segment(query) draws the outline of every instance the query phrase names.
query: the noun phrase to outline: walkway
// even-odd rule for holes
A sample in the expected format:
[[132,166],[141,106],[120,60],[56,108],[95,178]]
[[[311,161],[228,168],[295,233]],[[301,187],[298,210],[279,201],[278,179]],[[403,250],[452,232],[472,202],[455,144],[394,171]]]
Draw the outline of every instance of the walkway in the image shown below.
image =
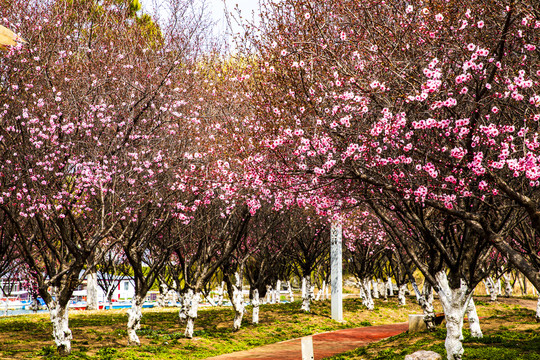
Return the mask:
[[[313,335],[313,343],[315,360],[321,359],[338,354],[364,346],[370,343],[403,333],[408,330],[408,323],[395,324],[378,326],[371,326],[359,328],[347,329]],[[255,359],[258,360],[298,360],[302,358],[301,353],[301,339],[290,340],[264,346],[244,351],[227,354],[209,358],[207,360]]]

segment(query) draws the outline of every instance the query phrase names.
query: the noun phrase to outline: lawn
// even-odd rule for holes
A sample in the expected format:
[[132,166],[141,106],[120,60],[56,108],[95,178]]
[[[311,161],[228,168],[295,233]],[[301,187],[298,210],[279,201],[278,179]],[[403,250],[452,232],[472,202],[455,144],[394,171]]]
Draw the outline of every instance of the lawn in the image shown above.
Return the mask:
[[[199,359],[246,349],[284,340],[342,328],[386,324],[406,321],[408,314],[420,312],[420,308],[410,298],[406,307],[399,308],[395,297],[388,301],[376,300],[376,310],[371,312],[364,310],[359,299],[351,298],[344,301],[344,324],[331,321],[329,301],[314,302],[310,315],[300,311],[300,303],[261,306],[260,325],[250,325],[251,315],[249,306],[241,330],[235,333],[231,331],[234,314],[231,308],[224,307],[200,309],[193,339],[185,339],[183,335],[184,327],[178,323],[178,311],[174,309],[150,309],[143,312],[142,329],[138,332],[141,340],[141,347],[128,347],[125,327],[127,319],[125,310],[101,311],[74,311],[70,313],[70,327],[73,332],[72,359]],[[466,337],[466,358],[473,359],[540,359],[540,338],[536,336],[540,326],[534,320],[534,300],[501,299],[498,303],[478,302],[478,315],[488,317],[481,321],[486,335],[480,342]],[[47,314],[0,318],[0,359],[56,358],[51,333],[51,327]],[[333,359],[401,359],[416,348],[431,349],[442,353],[444,349],[444,327],[435,332],[410,335],[404,334]]]

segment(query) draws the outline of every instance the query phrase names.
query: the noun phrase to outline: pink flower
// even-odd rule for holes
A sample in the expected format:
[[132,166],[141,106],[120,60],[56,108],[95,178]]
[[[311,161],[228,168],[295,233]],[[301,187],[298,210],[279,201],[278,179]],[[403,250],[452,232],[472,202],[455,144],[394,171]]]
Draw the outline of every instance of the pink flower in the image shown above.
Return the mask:
[[439,13],[440,14],[435,15],[435,20],[439,22],[440,22],[444,19],[443,15]]
[[480,20],[477,24],[478,28],[483,28],[484,26],[484,21]]

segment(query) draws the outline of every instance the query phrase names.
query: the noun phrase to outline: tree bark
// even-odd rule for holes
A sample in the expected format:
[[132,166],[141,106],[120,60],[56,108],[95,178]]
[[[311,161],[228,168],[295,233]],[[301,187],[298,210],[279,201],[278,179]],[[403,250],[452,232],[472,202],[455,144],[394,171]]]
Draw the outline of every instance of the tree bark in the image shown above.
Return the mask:
[[224,290],[225,282],[223,281],[222,280],[221,285],[218,289],[218,299],[217,304],[218,306],[222,306],[223,304],[224,294]]
[[187,310],[185,314],[186,318],[186,328],[184,333],[185,337],[190,339],[193,337],[194,329],[194,323],[196,318],[198,314],[198,307],[200,299],[200,295],[198,293],[194,293],[192,289],[189,289],[186,295],[189,295],[184,298],[184,302],[186,302],[186,310]]
[[463,281],[459,288],[450,288],[448,282],[446,275],[443,271],[436,273],[436,277],[439,288],[439,297],[445,314],[447,333],[445,344],[448,360],[461,360],[464,352],[462,341],[463,337],[462,332],[463,322],[463,318],[468,305],[471,293]]
[[482,338],[483,336],[480,325],[479,318],[477,314],[476,309],[473,298],[471,297],[467,306],[467,310],[469,326],[470,330],[471,336],[477,338]]
[[399,286],[398,295],[398,305],[400,306],[404,306],[406,305],[406,301],[405,292],[407,289],[407,284],[402,284]]
[[252,304],[253,308],[252,317],[252,323],[254,324],[258,324],[259,322],[259,308],[260,302],[258,289],[254,289],[253,294]]
[[373,310],[374,308],[374,303],[373,299],[371,295],[370,287],[371,281],[367,278],[360,282],[364,294],[363,299],[363,305],[369,310]]
[[392,278],[390,277],[388,277],[387,283],[388,295],[390,296],[394,296],[394,291],[392,282]]
[[497,286],[492,277],[488,277],[484,280],[490,296],[490,301],[494,302],[497,301],[498,291]]
[[281,299],[280,300],[281,288],[281,280],[277,280],[276,284],[275,295],[275,301],[278,305],[280,303]]
[[68,319],[68,305],[62,306],[56,301],[53,301],[50,305],[49,310],[50,318],[52,325],[53,330],[52,334],[58,353],[62,356],[68,356],[71,352],[71,347],[72,333],[69,328]]
[[233,331],[239,331],[243,317],[244,311],[244,305],[242,287],[242,278],[240,273],[236,271],[235,276],[236,283],[233,287],[233,297],[232,302],[235,313],[235,317],[233,323]]
[[513,293],[513,288],[511,282],[510,276],[509,275],[505,273],[503,276],[503,277],[505,281],[505,297],[511,297]]
[[140,323],[142,316],[142,310],[143,300],[140,295],[135,295],[132,301],[132,307],[127,311],[128,317],[127,329],[128,335],[128,345],[135,345],[140,346],[140,341],[136,333],[136,330],[140,329]]
[[157,306],[159,307],[163,307],[165,306],[165,302],[168,291],[168,287],[167,284],[163,283],[161,283],[159,288],[160,292],[157,298]]
[[87,305],[86,310],[98,310],[98,291],[97,272],[94,267],[87,275]]
[[373,289],[372,297],[375,299],[379,299],[379,295],[378,286],[376,280],[372,280],[372,291]]
[[306,312],[310,312],[311,289],[311,280],[310,275],[306,275],[303,277],[302,288],[302,296],[303,300],[301,309]]
[[431,285],[425,280],[421,295],[418,289],[415,282],[413,282],[413,287],[416,293],[417,299],[420,306],[422,307],[424,315],[424,321],[426,325],[428,331],[432,331],[435,330],[435,324],[434,322],[435,316],[433,304],[433,293]]
[[539,322],[540,322],[540,295],[538,298],[536,312],[536,321]]
[[290,281],[287,281],[287,285],[289,293],[289,298],[291,303],[294,302],[294,296],[292,288]]

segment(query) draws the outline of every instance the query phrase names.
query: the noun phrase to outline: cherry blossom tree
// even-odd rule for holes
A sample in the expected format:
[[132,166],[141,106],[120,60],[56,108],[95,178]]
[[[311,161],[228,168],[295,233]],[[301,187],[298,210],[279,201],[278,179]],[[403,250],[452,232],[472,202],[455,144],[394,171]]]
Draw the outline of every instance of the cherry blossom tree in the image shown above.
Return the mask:
[[[250,39],[261,60],[246,82],[257,89],[249,93],[257,113],[267,132],[260,142],[270,166],[264,172],[281,182],[279,187],[317,195],[305,200],[321,208],[320,196],[352,205],[363,198],[398,198],[400,203],[418,203],[427,211],[445,215],[449,225],[436,224],[438,231],[456,232],[472,253],[484,258],[492,244],[537,285],[539,271],[509,244],[510,235],[521,212],[534,220],[535,164],[537,111],[538,11],[534,2],[494,1],[482,3],[436,1],[404,3],[350,0],[319,3],[304,1],[284,1],[277,4],[267,3],[257,37]],[[463,351],[460,342],[447,341],[448,359],[460,359]],[[458,275],[448,283],[451,289],[459,290],[461,281],[474,285],[477,277]],[[463,263],[447,264],[454,275]]]
[[[50,311],[54,338],[60,354],[70,354],[71,347],[67,308],[72,292],[84,276],[88,258],[97,261],[108,252],[105,245],[119,222],[133,220],[156,192],[151,190],[166,169],[175,168],[177,182],[169,182],[170,187],[186,186],[182,177],[190,168],[180,156],[172,156],[164,145],[177,143],[181,131],[191,131],[193,115],[186,108],[189,102],[180,87],[173,87],[172,78],[187,88],[193,49],[180,45],[191,39],[178,36],[173,25],[160,28],[147,16],[140,15],[127,1],[81,1],[67,2],[60,0],[46,3],[13,1],[0,10],[15,31],[20,30],[29,45],[14,47],[4,56],[1,64],[3,76],[0,137],[3,159],[0,170],[2,176],[0,200],[1,210],[9,220],[17,236],[17,245]],[[189,119],[183,127],[175,119]],[[182,216],[178,209],[174,215]]]

